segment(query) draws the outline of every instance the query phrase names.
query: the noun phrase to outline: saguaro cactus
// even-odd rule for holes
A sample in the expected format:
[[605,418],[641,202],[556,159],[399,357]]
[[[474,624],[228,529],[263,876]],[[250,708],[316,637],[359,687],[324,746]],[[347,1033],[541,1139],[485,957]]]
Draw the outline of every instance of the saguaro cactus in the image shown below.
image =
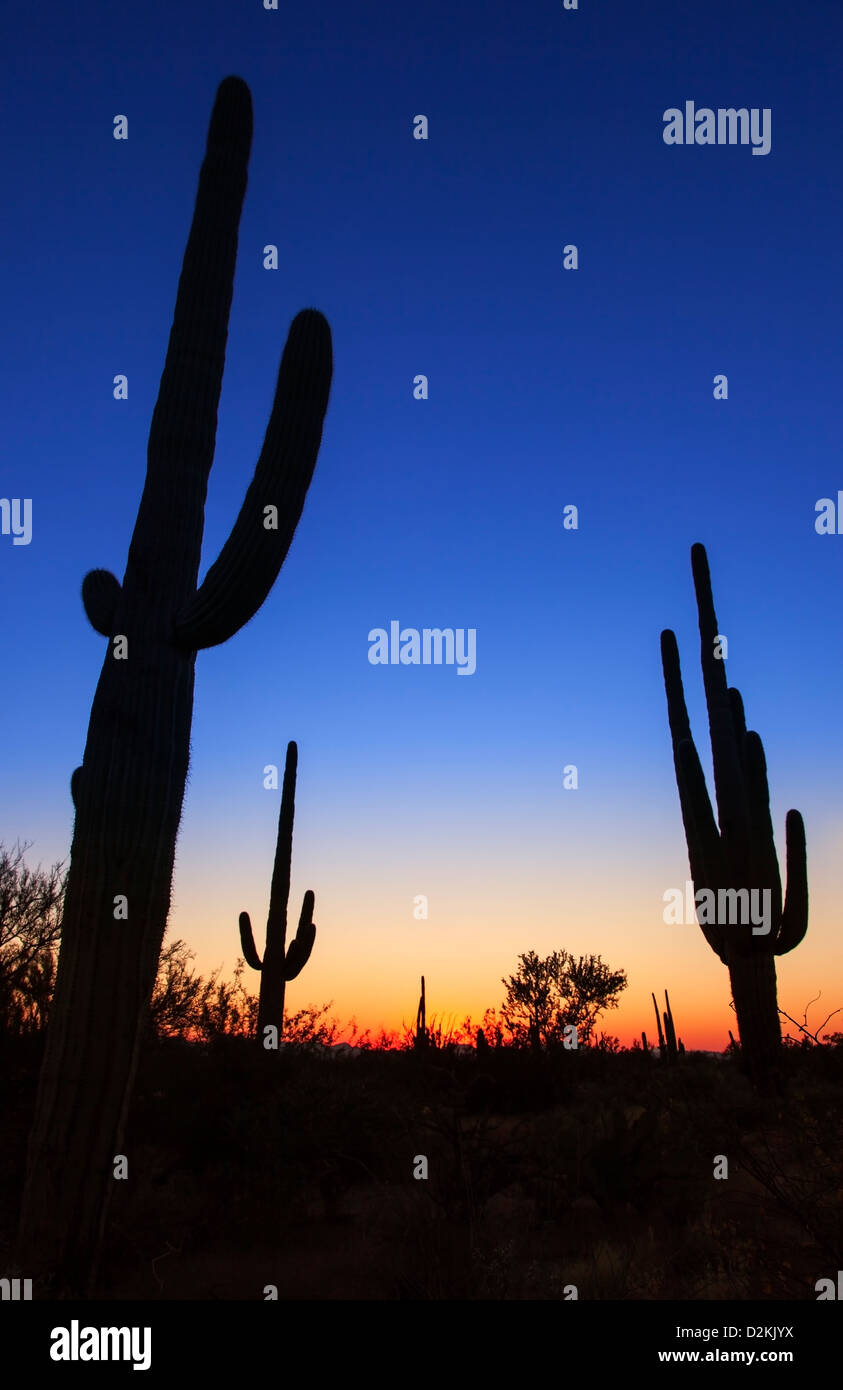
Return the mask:
[[430,1035],[426,1023],[426,1010],[425,979],[421,976],[421,989],[417,1013],[414,1041],[415,1048],[420,1049],[426,1048],[430,1041]]
[[668,1062],[675,1063],[679,1054],[679,1051],[673,1017],[667,990],[665,991],[666,1008],[664,1014],[664,1028]]
[[261,972],[257,1033],[262,1048],[266,1043],[266,1027],[275,1026],[278,1041],[282,1037],[286,983],[296,978],[309,959],[315,939],[316,929],[312,916],[315,902],[314,893],[309,890],[305,893],[297,933],[286,949],[287,913],[289,899],[297,764],[297,745],[291,741],[287,749],[275,856],[271,887],[264,957],[262,962],[256,948],[249,914],[243,911],[239,918],[241,943],[245,959],[251,967]]
[[85,610],[94,628],[110,640],[94,699],[83,760],[70,782],[76,809],[57,981],[30,1145],[18,1247],[22,1268],[53,1271],[58,1285],[76,1290],[92,1281],[116,1155],[120,1150],[139,1046],[168,914],[175,847],[188,765],[196,651],[224,642],[257,612],[278,576],[302,511],[318,453],[332,374],[331,332],[322,314],[308,308],[294,317],[284,350],[263,448],[236,522],[218,558],[197,589],[206,492],[213,455],[241,213],[252,134],[251,93],[240,77],[221,82],[214,104],[161,382],[150,428],[146,478],[122,584],[102,569],[88,574],[81,588]]
[[[750,1071],[757,1077],[766,1075],[779,1054],[781,1037],[777,1000],[775,956],[791,951],[805,937],[808,921],[808,894],[804,824],[799,811],[789,809],[786,819],[786,894],[784,901],[770,813],[766,761],[760,736],[746,728],[742,698],[737,690],[729,687],[716,639],[719,633],[705,548],[697,543],[690,552],[699,616],[702,666],[712,748],[719,827],[715,819],[688,719],[675,634],[668,629],[661,634],[661,651],[677,782],[695,891],[710,889],[717,904],[716,921],[699,922],[706,940],[729,970],[742,1050]],[[720,890],[769,890],[769,918],[766,931],[747,922],[724,920],[739,914],[722,912]]]

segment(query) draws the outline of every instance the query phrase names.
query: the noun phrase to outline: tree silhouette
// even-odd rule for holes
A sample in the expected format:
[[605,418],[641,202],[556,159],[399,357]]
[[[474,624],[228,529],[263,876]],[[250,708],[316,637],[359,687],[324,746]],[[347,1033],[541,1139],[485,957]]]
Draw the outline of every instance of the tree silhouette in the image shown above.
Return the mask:
[[507,990],[501,1013],[515,1043],[519,1045],[528,1045],[538,1051],[558,1035],[558,1016],[561,999],[559,984],[564,964],[563,953],[555,952],[542,960],[533,950],[519,955],[519,967],[515,975],[501,979]]
[[567,998],[564,1022],[576,1025],[578,1032],[578,1042],[588,1044],[592,1040],[596,1019],[606,1008],[617,1008],[619,994],[627,987],[627,977],[623,970],[614,971],[602,961],[600,955],[579,956],[576,961],[569,955],[564,978],[564,987]]
[[575,958],[563,949],[541,959],[534,950],[521,954],[516,974],[502,981],[508,991],[501,1013],[514,1042],[518,1045],[528,1045],[537,1051],[563,1041],[565,1027],[577,1026],[577,1044],[588,1044],[592,1038],[596,1019],[603,1010],[617,1006],[618,996],[627,984],[626,972],[613,970],[598,956],[591,955]]
[[61,906],[66,880],[61,861],[48,870],[29,869],[23,860],[29,845],[18,843],[12,851],[0,843],[0,1027],[5,1032],[31,1031],[44,1027],[52,993],[56,955],[61,929]]

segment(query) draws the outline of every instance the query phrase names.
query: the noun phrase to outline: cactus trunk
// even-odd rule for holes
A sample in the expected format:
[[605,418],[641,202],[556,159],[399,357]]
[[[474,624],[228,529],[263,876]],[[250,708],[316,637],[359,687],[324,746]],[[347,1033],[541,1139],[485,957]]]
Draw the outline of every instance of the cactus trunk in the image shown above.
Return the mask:
[[752,1060],[753,1071],[763,1079],[780,1054],[781,1030],[777,1001],[777,986],[775,958],[770,952],[748,955],[735,955],[729,962],[729,974],[742,1048]]
[[[251,97],[244,81],[231,77],[220,84],[212,115],[162,378],[149,436],[146,478],[122,584],[104,570],[88,574],[81,591],[88,619],[110,642],[92,706],[82,766],[70,780],[76,810],[55,991],[30,1143],[17,1256],[28,1275],[51,1271],[56,1290],[81,1292],[91,1288],[108,1204],[115,1155],[120,1152],[141,1037],[168,915],[174,859],[187,770],[197,650],[226,640],[258,610],[277,576],[297,525],[318,452],[331,378],[330,331],[321,315],[308,309],[294,319],[282,359],[270,421],[255,474],[229,539],[198,590],[206,489],[213,456],[241,212],[252,133]],[[275,514],[275,525],[267,529],[267,508]]]

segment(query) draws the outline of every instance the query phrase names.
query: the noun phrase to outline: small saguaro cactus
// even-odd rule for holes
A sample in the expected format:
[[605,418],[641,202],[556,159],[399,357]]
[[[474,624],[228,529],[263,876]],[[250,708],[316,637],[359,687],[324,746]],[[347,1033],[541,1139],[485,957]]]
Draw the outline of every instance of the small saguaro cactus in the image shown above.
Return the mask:
[[418,1049],[423,1049],[429,1044],[430,1036],[426,1024],[426,1010],[425,979],[421,976],[421,990],[417,1013],[416,1026],[414,1038],[414,1046]]
[[148,438],[145,482],[122,581],[108,571],[92,570],[81,585],[87,619],[108,644],[91,711],[82,763],[70,780],[75,816],[55,989],[30,1141],[18,1243],[18,1262],[28,1273],[50,1275],[56,1289],[85,1292],[93,1282],[113,1181],[113,1155],[121,1153],[130,1098],[168,915],[176,844],[188,767],[197,651],[224,643],[257,613],[273,587],[296,531],[317,458],[332,375],[331,333],[321,312],[304,308],[292,321],[281,359],[265,440],[237,519],[217,558],[199,584],[205,500],[213,458],[241,215],[252,135],[252,101],[247,83],[232,75],[221,82],[214,102],[161,380]]
[[297,744],[291,741],[287,748],[266,934],[266,944],[263,961],[257,952],[249,914],[244,911],[239,916],[240,937],[244,956],[250,966],[261,973],[258,1020],[258,1040],[262,1047],[266,1038],[265,1029],[271,1025],[277,1029],[277,1039],[282,1037],[286,983],[296,978],[307,963],[315,941],[316,927],[312,920],[315,899],[313,891],[305,891],[297,933],[286,948],[287,914],[290,888],[292,845],[297,767]]
[[[702,666],[711,740],[718,819],[714,815],[688,719],[675,634],[668,629],[661,633],[661,650],[676,777],[696,898],[706,888],[708,901],[717,901],[716,920],[696,909],[704,937],[729,971],[743,1057],[751,1074],[758,1080],[768,1075],[781,1050],[781,1034],[777,1000],[775,956],[791,951],[804,939],[808,923],[808,891],[804,824],[799,811],[789,809],[786,819],[786,894],[784,898],[771,821],[765,752],[758,733],[747,731],[741,694],[727,684],[705,548],[695,543],[690,553],[698,608]],[[763,923],[740,922],[737,904],[751,902],[753,893],[769,905]]]
[[678,1055],[678,1051],[675,1027],[667,991],[665,990],[666,1009],[664,1015],[664,1027],[668,1061],[672,1063],[676,1061]]
[[[661,1060],[672,1064],[676,1062],[677,1058],[685,1053],[685,1049],[681,1039],[677,1040],[673,1017],[667,990],[665,990],[665,1012],[660,1016],[655,994],[651,994],[655,1010],[659,1044],[659,1052]],[[642,1037],[646,1050],[646,1034],[642,1032]],[[664,1024],[664,1031],[662,1027],[662,1019]]]

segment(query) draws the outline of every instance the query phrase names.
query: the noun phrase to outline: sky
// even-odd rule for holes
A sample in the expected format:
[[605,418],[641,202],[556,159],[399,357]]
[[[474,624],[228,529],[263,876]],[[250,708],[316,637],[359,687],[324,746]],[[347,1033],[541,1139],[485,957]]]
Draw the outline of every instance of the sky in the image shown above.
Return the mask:
[[[313,888],[318,938],[309,965],[287,991],[287,1009],[332,1001],[332,1014],[376,1031],[412,1022],[423,972],[429,1013],[479,1021],[524,951],[593,953],[628,973],[628,989],[603,1026],[627,1043],[654,1024],[650,992],[667,990],[686,1047],[723,1048],[733,1023],[727,973],[695,925],[664,924],[664,893],[689,878],[658,650],[661,629],[676,630],[693,730],[711,780],[690,545],[706,544],[729,675],[765,745],[780,863],[788,808],[805,816],[810,894],[809,934],[778,966],[780,1007],[815,1023],[843,1002],[841,645],[843,533],[818,535],[816,503],[841,492],[839,58],[843,19],[837,0],[630,4],[550,1],[291,6],[86,0],[84,7],[7,8],[0,29],[0,103],[6,195],[0,232],[3,499],[32,499],[29,544],[0,534],[0,579],[5,637],[0,841],[30,841],[29,864],[65,859],[73,836],[69,776],[80,761],[106,642],[87,624],[79,594],[84,573],[101,566],[122,577],[144,479],[146,448],[216,86],[233,72],[253,93],[254,133],[205,526],[202,575],[225,543],[260,452],[287,328],[299,308],[319,307],[333,330],[334,379],[316,472],[289,556],[263,608],[237,636],[197,657],[191,752],[168,930],[196,951],[196,968],[231,973],[239,956],[238,913],[249,910],[262,951],[281,792],[264,788],[264,769],[300,747],[290,917]],[[769,111],[769,152],[745,144],[668,145],[664,112],[686,105]],[[370,631],[404,627],[474,630],[477,666],[371,664]],[[278,270],[263,268],[267,244],[278,245]],[[113,139],[117,115],[127,118],[128,140]],[[127,376],[127,399],[113,398],[116,375]]]

